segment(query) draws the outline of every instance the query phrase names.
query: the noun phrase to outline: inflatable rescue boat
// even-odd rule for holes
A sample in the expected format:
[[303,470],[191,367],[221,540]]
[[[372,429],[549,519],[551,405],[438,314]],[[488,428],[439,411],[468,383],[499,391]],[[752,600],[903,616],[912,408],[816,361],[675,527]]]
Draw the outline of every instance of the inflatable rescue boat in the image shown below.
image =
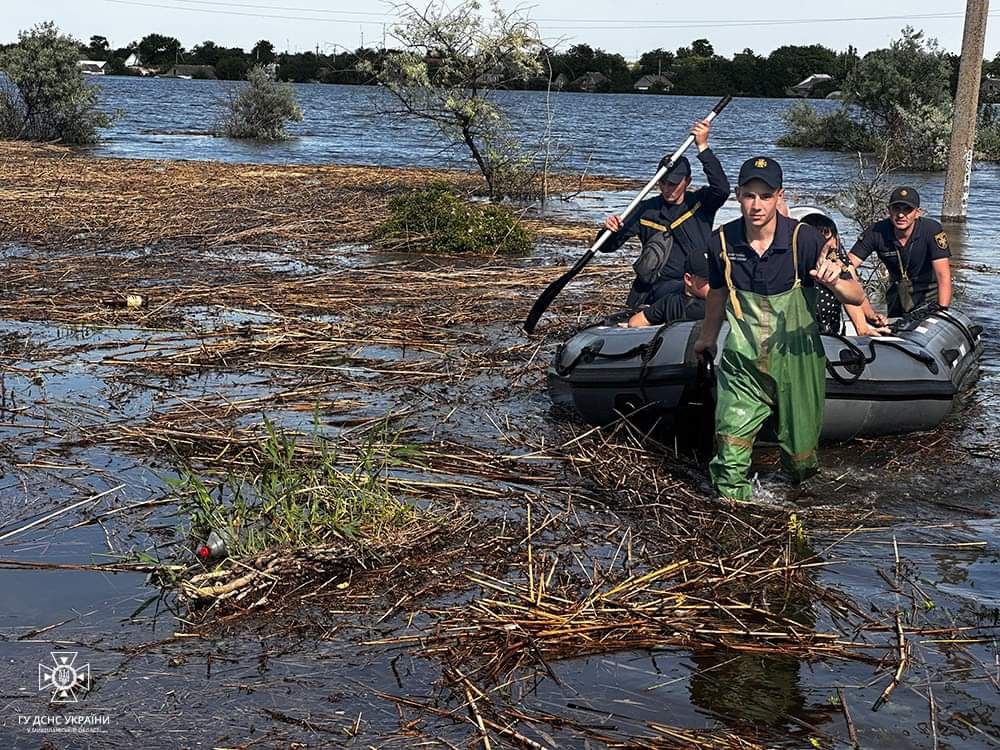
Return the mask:
[[[955,309],[916,311],[891,323],[891,336],[822,335],[827,358],[826,395],[822,439],[837,440],[928,430],[937,426],[951,410],[957,398],[975,379],[982,350],[982,327]],[[713,405],[711,374],[698,364],[692,350],[701,328],[701,321],[682,321],[659,327],[626,328],[614,323],[596,325],[581,331],[560,347],[549,371],[550,391],[555,402],[572,408],[591,424],[607,424],[623,416],[640,415],[644,421],[653,418],[680,433]],[[720,353],[729,327],[724,323],[717,343]]]

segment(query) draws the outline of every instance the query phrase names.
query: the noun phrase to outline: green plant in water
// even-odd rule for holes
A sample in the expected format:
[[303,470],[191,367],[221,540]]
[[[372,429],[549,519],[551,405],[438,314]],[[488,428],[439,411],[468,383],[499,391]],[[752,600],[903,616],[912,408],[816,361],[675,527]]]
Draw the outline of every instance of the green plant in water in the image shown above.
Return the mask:
[[78,42],[60,33],[52,22],[35,25],[30,31],[19,32],[17,44],[0,49],[0,139],[15,139],[39,141],[60,141],[67,144],[88,144],[97,142],[99,129],[109,126],[112,119],[98,108],[99,88],[88,84],[77,64],[79,57]]
[[361,457],[350,471],[339,466],[337,452],[326,439],[318,438],[319,449],[304,456],[289,436],[270,422],[265,422],[266,436],[261,447],[261,466],[257,472],[239,477],[231,474],[213,490],[200,477],[189,470],[170,482],[173,492],[180,497],[179,512],[188,519],[187,535],[202,541],[213,530],[225,540],[229,557],[251,557],[270,549],[296,550],[320,547],[344,540],[373,541],[388,530],[402,526],[414,519],[416,509],[394,497],[387,484],[386,469],[400,447],[383,439],[390,438],[388,425],[379,433],[371,434],[360,449]]
[[436,182],[426,187],[395,196],[389,201],[389,218],[377,227],[373,237],[375,244],[387,249],[436,252],[452,254],[513,255],[527,254],[532,248],[532,238],[509,207],[493,204],[476,204],[465,201],[445,182]]
[[274,81],[263,67],[257,66],[250,69],[247,76],[247,83],[231,94],[226,104],[226,114],[221,126],[222,135],[232,138],[278,141],[287,138],[285,127],[288,122],[299,122],[303,120],[303,112],[297,102],[294,89],[290,85]]

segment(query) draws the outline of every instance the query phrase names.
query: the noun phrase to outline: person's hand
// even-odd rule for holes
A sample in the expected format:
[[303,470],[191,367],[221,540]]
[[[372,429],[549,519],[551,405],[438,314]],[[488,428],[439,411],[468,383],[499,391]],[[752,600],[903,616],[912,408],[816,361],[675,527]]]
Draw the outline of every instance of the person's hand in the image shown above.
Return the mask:
[[617,232],[621,230],[622,226],[621,219],[617,214],[607,217],[604,223],[605,228],[612,232]]
[[869,325],[865,325],[857,330],[857,336],[880,337],[891,333],[891,331],[888,327],[882,326],[874,327]]
[[693,349],[696,359],[703,361],[712,361],[715,359],[717,348],[715,340],[707,340],[700,338],[695,343]]
[[842,270],[842,264],[837,260],[830,258],[826,253],[821,253],[817,263],[816,268],[810,271],[810,275],[819,283],[825,286],[833,286],[840,277]]
[[691,133],[694,137],[699,151],[702,151],[708,148],[708,142],[710,131],[710,122],[707,120],[701,120],[693,125]]
[[875,312],[875,313],[867,317],[867,321],[874,326],[881,328],[886,328],[885,332],[889,332],[887,327],[889,323],[889,320],[887,316],[881,313]]
[[640,310],[630,317],[624,327],[634,328],[637,327],[647,327],[652,325],[646,315],[644,310]]

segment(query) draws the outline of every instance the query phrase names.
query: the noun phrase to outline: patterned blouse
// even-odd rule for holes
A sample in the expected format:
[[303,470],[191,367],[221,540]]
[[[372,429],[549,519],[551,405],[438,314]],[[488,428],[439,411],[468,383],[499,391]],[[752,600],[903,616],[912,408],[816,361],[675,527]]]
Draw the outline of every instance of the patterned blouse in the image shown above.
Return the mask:
[[[842,305],[832,291],[823,286],[817,285],[816,310],[816,319],[821,333],[833,334],[843,334]],[[841,244],[838,248],[838,257],[842,263],[849,264],[848,254]]]

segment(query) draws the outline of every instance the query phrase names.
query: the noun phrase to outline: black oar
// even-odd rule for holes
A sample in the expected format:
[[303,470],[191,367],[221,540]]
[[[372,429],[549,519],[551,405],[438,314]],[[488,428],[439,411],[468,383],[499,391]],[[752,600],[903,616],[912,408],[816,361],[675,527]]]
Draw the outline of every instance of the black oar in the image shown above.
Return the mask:
[[[592,259],[601,246],[612,236],[613,232],[605,229],[587,252],[576,262],[572,268],[549,285],[535,302],[524,323],[524,330],[529,334],[533,333],[539,319],[555,298],[562,290]],[[627,221],[631,214],[646,195],[672,167],[694,141],[694,135],[689,135],[682,145],[674,152],[667,163],[660,167],[654,176],[632,200],[621,216],[623,222]],[[705,119],[710,122],[728,105],[732,97],[728,95],[720,100]]]

